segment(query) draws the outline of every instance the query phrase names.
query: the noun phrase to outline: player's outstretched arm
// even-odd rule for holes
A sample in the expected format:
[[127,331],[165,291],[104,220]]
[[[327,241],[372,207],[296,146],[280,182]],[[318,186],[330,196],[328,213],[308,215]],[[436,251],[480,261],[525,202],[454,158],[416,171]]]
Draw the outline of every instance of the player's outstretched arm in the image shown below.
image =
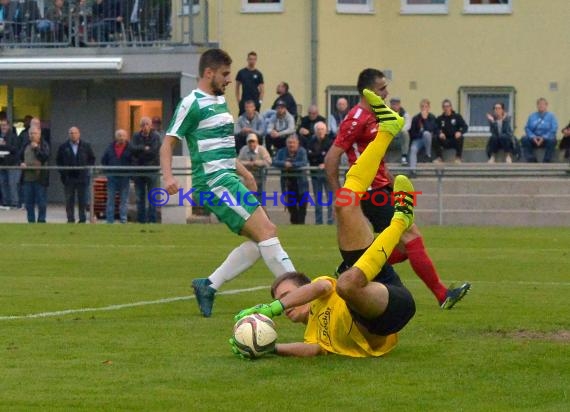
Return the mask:
[[294,343],[289,343],[277,344],[275,348],[275,354],[282,356],[287,356],[308,357],[320,355],[326,353],[318,344],[309,344],[301,342],[296,342]]
[[257,184],[254,177],[250,171],[238,160],[236,160],[236,173],[241,176],[242,176],[244,180],[244,184],[250,191],[255,192],[257,191]]

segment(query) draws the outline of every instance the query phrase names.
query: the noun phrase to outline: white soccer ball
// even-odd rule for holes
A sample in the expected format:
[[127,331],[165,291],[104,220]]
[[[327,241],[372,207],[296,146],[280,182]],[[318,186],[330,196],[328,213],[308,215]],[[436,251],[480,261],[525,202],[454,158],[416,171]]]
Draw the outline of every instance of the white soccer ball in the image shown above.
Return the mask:
[[256,358],[260,357],[274,349],[277,336],[274,322],[267,316],[260,314],[253,314],[240,319],[234,326],[233,334],[236,346],[243,355],[250,358]]

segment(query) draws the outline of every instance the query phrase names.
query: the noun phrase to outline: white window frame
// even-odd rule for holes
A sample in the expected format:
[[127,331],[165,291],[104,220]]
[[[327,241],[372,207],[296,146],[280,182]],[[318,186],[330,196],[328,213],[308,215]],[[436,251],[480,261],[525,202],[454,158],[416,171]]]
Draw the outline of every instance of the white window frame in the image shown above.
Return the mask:
[[366,0],[366,4],[346,4],[340,3],[340,0],[336,0],[336,9],[337,13],[350,14],[374,14],[374,0]]
[[479,95],[490,94],[488,95],[503,94],[508,95],[508,113],[511,119],[513,130],[515,127],[516,100],[515,102],[516,89],[511,86],[461,86],[459,89],[459,106],[458,111],[460,110],[465,121],[469,127],[466,137],[475,136],[490,136],[490,130],[489,126],[475,126],[471,124],[470,113],[470,95]]
[[512,14],[512,6],[513,0],[506,0],[509,2],[506,4],[471,4],[469,0],[464,0],[464,8],[463,13],[466,14]]
[[241,13],[282,13],[284,10],[284,0],[280,0],[279,3],[249,3],[248,0],[242,0]]
[[445,4],[409,4],[407,0],[401,0],[400,14],[449,14],[448,6],[449,0],[445,0]]
[[199,14],[200,10],[200,2],[197,3],[199,4],[193,4],[193,0],[183,0],[182,5],[182,11],[180,15],[185,16],[189,15],[190,5],[191,3],[192,5],[192,14],[194,15]]

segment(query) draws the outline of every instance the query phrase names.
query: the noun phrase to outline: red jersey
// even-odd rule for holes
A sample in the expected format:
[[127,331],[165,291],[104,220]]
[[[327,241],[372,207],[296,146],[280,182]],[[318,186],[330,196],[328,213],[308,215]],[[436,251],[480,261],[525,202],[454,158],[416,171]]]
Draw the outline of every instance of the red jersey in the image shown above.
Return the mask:
[[[352,165],[372,140],[376,137],[378,129],[378,124],[374,113],[359,105],[355,105],[349,112],[340,125],[338,133],[334,143],[335,146],[342,148],[348,157],[349,165]],[[390,181],[387,175],[383,158],[371,186],[372,189],[378,189],[390,185]]]

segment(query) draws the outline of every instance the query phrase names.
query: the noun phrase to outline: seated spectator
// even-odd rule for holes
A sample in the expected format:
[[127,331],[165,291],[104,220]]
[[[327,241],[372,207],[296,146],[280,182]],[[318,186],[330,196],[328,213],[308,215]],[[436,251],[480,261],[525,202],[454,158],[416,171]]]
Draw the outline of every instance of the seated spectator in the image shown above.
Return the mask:
[[[261,194],[265,189],[266,171],[272,162],[271,158],[267,149],[259,144],[258,138],[255,133],[250,133],[246,140],[247,145],[241,148],[238,156],[238,160],[253,174],[257,184],[257,192]],[[257,199],[261,199],[260,195]]]
[[409,130],[411,126],[411,119],[409,115],[406,111],[401,105],[401,99],[398,97],[394,97],[390,99],[390,103],[391,109],[398,113],[405,121],[404,125],[400,132],[395,136],[392,143],[398,145],[401,153],[401,166],[408,166],[408,153],[410,142]]
[[288,83],[282,81],[277,85],[276,92],[278,96],[274,102],[272,106],[272,110],[277,110],[278,102],[284,102],[288,112],[292,115],[296,122],[298,114],[297,111],[297,105],[295,99],[289,91],[289,87]]
[[69,35],[69,12],[68,8],[64,5],[64,0],[53,0],[53,4],[48,7],[46,14],[46,19],[51,22],[53,34],[53,40],[57,42],[65,42]]
[[235,137],[236,153],[240,154],[240,150],[246,145],[246,138],[252,133],[256,134],[258,140],[262,138],[264,134],[265,123],[260,114],[256,110],[254,100],[247,100],[244,104],[245,112],[241,115],[240,115],[235,125]]
[[340,124],[344,119],[348,113],[349,107],[348,100],[343,97],[339,97],[336,102],[335,108],[329,116],[328,119],[328,128],[333,139],[337,135]]
[[[129,171],[124,171],[110,170],[106,172],[107,176],[106,222],[110,224],[114,223],[115,209],[115,196],[117,192],[120,198],[119,217],[122,224],[127,223],[127,210],[130,184]],[[120,129],[115,132],[115,139],[106,149],[101,160],[102,165],[109,166],[131,166],[132,162],[132,156],[128,139],[128,135],[125,130]]]
[[[0,167],[5,166],[17,166],[19,163],[19,140],[16,134],[14,133],[10,124],[6,118],[0,118]],[[9,169],[0,169],[0,192],[2,200],[2,206],[9,208],[18,208],[19,204],[18,186],[21,174],[21,170]]]
[[92,17],[93,21],[91,29],[91,36],[95,42],[109,42],[112,34],[121,31],[121,25],[123,21],[123,4],[121,0],[95,0],[92,5]]
[[24,197],[27,213],[27,219],[29,223],[36,223],[35,208],[38,207],[37,223],[46,223],[47,197],[47,188],[49,184],[49,171],[45,170],[38,170],[33,168],[47,165],[49,154],[49,146],[42,140],[40,127],[35,126],[30,126],[29,131],[29,141],[23,148],[20,155],[21,167],[23,168],[22,175],[22,182]]
[[562,134],[563,136],[560,142],[559,149],[561,150],[565,150],[564,158],[566,159],[570,159],[570,121],[568,125],[563,129],[562,130]]
[[294,134],[287,138],[286,143],[286,147],[280,148],[273,160],[273,166],[282,170],[281,177],[281,188],[282,192],[285,196],[285,203],[290,215],[290,220],[291,224],[305,224],[307,204],[303,196],[308,190],[308,182],[304,167],[308,166],[307,152],[300,144],[298,137]]
[[276,153],[280,149],[285,147],[285,142],[289,136],[295,133],[295,121],[292,115],[288,111],[285,102],[280,100],[276,104],[276,116],[269,124],[267,128],[266,146],[272,153]]
[[455,149],[456,153],[455,163],[461,163],[464,139],[464,135],[467,131],[468,127],[462,116],[454,111],[450,99],[445,99],[442,103],[443,112],[437,119],[439,133],[438,137],[432,141],[436,156],[434,163],[439,163],[443,162],[443,149]]
[[489,157],[488,163],[495,163],[495,156],[499,150],[503,150],[506,154],[506,163],[512,163],[512,159],[511,155],[513,151],[513,143],[512,145],[513,133],[510,118],[505,111],[503,103],[495,103],[493,114],[488,113],[487,118],[489,122],[491,135],[487,145],[487,150]]
[[431,107],[429,99],[425,98],[420,101],[420,112],[412,118],[409,134],[411,139],[410,150],[409,166],[413,174],[416,170],[418,153],[424,148],[428,159],[431,159],[431,153],[433,137],[439,135],[438,123],[436,118],[430,111],[430,107]]
[[301,118],[300,124],[297,130],[297,134],[299,137],[302,146],[306,148],[310,138],[315,134],[314,125],[318,122],[326,122],[326,119],[322,116],[319,113],[318,107],[315,105],[310,105],[308,109],[308,115]]
[[[317,122],[314,127],[315,131],[307,146],[307,153],[310,166],[318,168],[318,170],[311,170],[311,179],[314,197],[313,198],[315,205],[315,223],[319,225],[323,224],[323,215],[322,208],[323,204],[327,204],[327,224],[334,224],[332,206],[333,197],[330,186],[326,177],[324,160],[326,155],[332,144],[333,139],[328,132],[325,122]],[[322,202],[325,198],[322,193],[324,191],[326,195],[326,203]]]
[[551,162],[555,152],[556,144],[556,134],[558,127],[558,123],[556,118],[553,113],[547,111],[548,107],[548,103],[546,99],[541,97],[537,101],[537,112],[532,113],[528,118],[525,128],[525,136],[520,140],[526,162],[538,162],[533,149],[543,147],[545,148],[544,163]]

